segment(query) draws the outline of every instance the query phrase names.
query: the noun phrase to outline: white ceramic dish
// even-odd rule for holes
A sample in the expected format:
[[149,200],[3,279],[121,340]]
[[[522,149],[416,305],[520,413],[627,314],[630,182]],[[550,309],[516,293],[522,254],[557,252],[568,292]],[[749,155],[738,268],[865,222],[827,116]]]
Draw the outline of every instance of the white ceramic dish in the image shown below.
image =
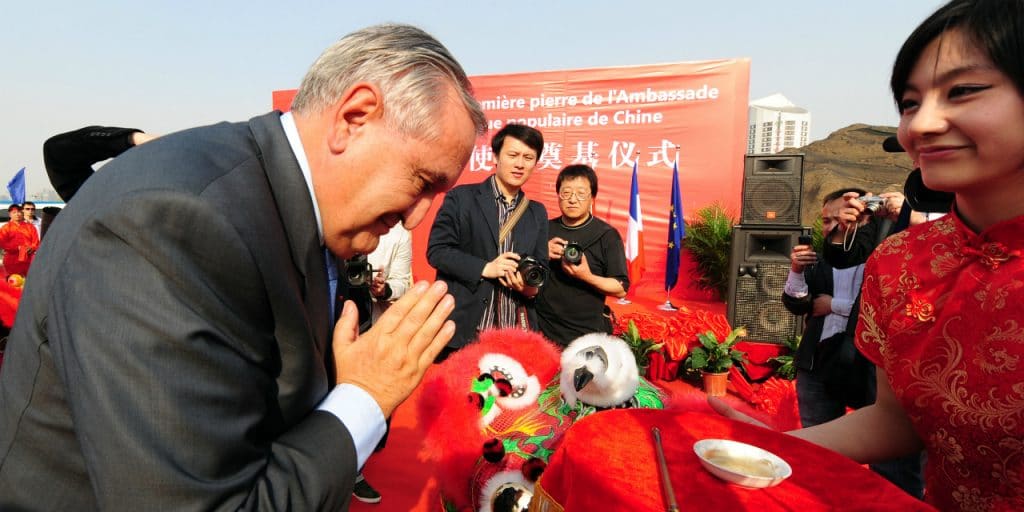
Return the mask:
[[755,446],[730,440],[716,439],[705,439],[694,444],[694,450],[704,467],[712,474],[722,479],[742,486],[756,488],[773,487],[792,475],[792,469],[787,462],[770,452]]

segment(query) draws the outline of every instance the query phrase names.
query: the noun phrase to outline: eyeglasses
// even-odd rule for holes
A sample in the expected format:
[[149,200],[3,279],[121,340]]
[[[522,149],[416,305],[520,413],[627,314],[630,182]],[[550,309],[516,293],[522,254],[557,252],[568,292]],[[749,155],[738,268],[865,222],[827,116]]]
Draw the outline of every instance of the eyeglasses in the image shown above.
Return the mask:
[[559,197],[563,200],[568,200],[575,195],[578,200],[582,201],[586,200],[590,198],[590,191],[578,191],[564,190],[559,193]]

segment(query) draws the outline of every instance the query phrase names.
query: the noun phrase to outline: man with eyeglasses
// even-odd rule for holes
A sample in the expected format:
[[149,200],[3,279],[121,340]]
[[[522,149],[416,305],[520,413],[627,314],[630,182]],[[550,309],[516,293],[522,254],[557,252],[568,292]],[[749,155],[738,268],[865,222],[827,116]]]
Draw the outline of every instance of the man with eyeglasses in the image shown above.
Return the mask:
[[27,201],[22,204],[23,217],[24,217],[22,221],[35,227],[38,236],[41,237],[41,218],[35,214],[37,208],[34,202]]
[[[494,175],[480,183],[457,186],[448,192],[432,226],[427,251],[428,262],[437,270],[437,279],[445,281],[457,305],[449,318],[456,323],[456,332],[436,361],[443,361],[454,351],[476,339],[477,332],[489,328],[519,327],[536,330],[538,326],[533,304],[539,288],[527,285],[519,269],[520,259],[529,255],[542,266],[547,258],[545,243],[548,223],[546,209],[541,203],[527,199],[521,189],[531,176],[544,148],[542,133],[534,128],[518,124],[507,124],[492,137],[491,144],[496,162]],[[507,237],[499,235],[507,230]]]
[[612,332],[610,312],[605,305],[605,297],[625,297],[629,284],[623,243],[618,231],[592,214],[592,204],[598,190],[598,181],[595,171],[587,165],[571,165],[564,168],[557,177],[555,186],[558,194],[561,215],[548,221],[549,240],[548,244],[551,272],[537,300],[537,312],[541,330],[545,336],[564,347],[579,336],[594,332]]

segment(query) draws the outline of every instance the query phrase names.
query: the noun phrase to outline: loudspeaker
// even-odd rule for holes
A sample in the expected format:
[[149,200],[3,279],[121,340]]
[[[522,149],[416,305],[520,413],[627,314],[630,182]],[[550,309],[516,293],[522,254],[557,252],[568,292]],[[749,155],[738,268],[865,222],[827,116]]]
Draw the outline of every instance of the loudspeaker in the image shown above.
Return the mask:
[[798,244],[798,237],[807,232],[800,227],[778,228],[740,226],[733,227],[728,295],[727,318],[733,327],[745,326],[747,331],[746,340],[783,344],[789,338],[800,334],[802,330],[801,318],[790,313],[783,305],[781,298],[790,267],[790,253],[793,247]]
[[799,226],[803,169],[803,154],[797,155],[781,155],[749,156],[745,157],[741,220],[741,225],[772,225]]

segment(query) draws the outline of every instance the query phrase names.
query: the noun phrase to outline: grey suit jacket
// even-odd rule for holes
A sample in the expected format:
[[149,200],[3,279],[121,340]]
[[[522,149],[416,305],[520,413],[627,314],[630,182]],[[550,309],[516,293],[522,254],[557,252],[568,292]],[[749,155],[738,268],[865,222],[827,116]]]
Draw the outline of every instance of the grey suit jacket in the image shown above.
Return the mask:
[[354,445],[346,428],[331,414],[314,410],[330,386],[324,363],[330,326],[325,266],[308,189],[275,112],[242,123],[213,125],[169,135],[124,153],[91,178],[56,219],[34,263],[11,336],[0,382],[0,510],[181,510],[246,509],[337,510],[346,508],[357,469]]

